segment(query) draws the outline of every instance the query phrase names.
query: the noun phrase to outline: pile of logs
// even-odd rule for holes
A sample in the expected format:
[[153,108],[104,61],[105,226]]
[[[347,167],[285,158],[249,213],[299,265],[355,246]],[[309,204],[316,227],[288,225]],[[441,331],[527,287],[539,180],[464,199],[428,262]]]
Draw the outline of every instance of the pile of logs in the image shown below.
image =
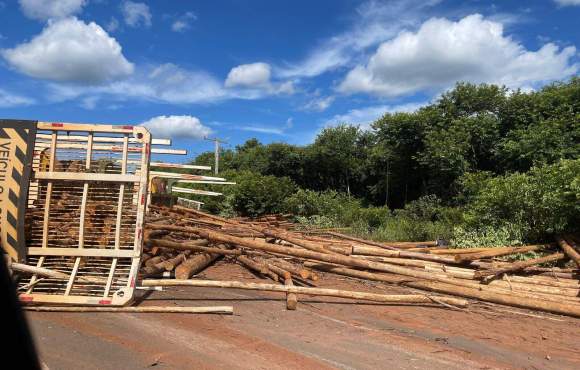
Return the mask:
[[[283,216],[270,216],[257,219],[228,219],[178,206],[168,208],[152,206],[146,225],[144,254],[141,275],[143,286],[182,286],[217,287],[281,292],[286,294],[288,309],[296,309],[297,294],[329,296],[386,303],[440,304],[449,307],[467,307],[470,299],[572,316],[580,317],[580,250],[576,244],[580,241],[574,236],[559,236],[554,244],[521,246],[517,247],[454,249],[438,246],[437,242],[397,242],[381,243],[357,238],[329,230],[298,230]],[[393,295],[318,288],[318,281],[326,274],[335,274],[364,280],[377,281],[409,288],[415,294]],[[234,281],[211,281],[192,278],[218,258],[237,264],[274,283],[263,284]],[[517,261],[517,257],[531,251],[540,257]]]

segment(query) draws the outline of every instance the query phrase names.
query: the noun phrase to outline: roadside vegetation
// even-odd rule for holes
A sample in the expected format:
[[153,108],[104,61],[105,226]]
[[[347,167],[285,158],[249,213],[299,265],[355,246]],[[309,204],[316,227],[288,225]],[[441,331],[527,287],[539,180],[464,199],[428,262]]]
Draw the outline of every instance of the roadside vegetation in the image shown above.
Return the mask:
[[[552,240],[554,233],[579,231],[580,219],[580,78],[575,78],[567,82],[555,83],[535,92],[510,91],[496,85],[460,83],[429,105],[411,113],[386,114],[371,125],[371,131],[347,124],[323,129],[312,144],[303,146],[275,143],[264,145],[254,139],[221,154],[223,176],[239,184],[223,188],[224,196],[204,200],[209,211],[229,215],[257,216],[269,213],[291,213],[302,223],[319,227],[348,227],[353,234],[380,240],[431,240],[442,238],[459,247],[511,245]],[[198,156],[193,163],[212,165],[214,153],[208,152]]]

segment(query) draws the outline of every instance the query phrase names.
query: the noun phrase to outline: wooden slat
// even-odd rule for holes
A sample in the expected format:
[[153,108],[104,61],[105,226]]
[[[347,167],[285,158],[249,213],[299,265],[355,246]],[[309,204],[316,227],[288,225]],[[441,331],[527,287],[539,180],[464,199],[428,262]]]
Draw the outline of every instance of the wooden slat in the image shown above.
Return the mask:
[[[79,243],[78,247],[81,251],[84,247],[84,237],[85,225],[86,209],[89,187],[89,183],[85,182],[83,185],[83,192],[82,196],[80,212],[79,231]],[[69,296],[74,283],[81,261],[81,257],[77,257],[75,260],[74,266],[72,270],[71,275],[67,283],[67,286],[65,292],[65,296]],[[89,169],[90,171],[92,157],[93,133],[89,133],[88,137],[85,167],[88,173]]]
[[158,177],[175,179],[188,180],[201,180],[221,182],[222,181],[226,181],[226,179],[224,178],[200,175],[184,174],[168,172],[154,171],[150,171],[150,177]]
[[151,162],[150,165],[151,167],[172,168],[188,169],[201,170],[211,170],[211,166],[192,165],[182,164],[169,163],[161,162]]
[[201,184],[207,184],[226,185],[236,185],[236,182],[215,181],[203,180],[180,180],[176,182],[178,183],[182,183]]
[[110,133],[133,134],[135,126],[131,125],[116,125],[88,124],[71,123],[51,122],[47,122],[39,121],[37,124],[37,130],[42,130],[75,131],[98,132]]
[[217,192],[206,191],[197,189],[193,189],[177,187],[172,187],[171,190],[173,192],[180,193],[193,194],[211,196],[219,196],[224,194]]
[[[43,222],[42,248],[47,248],[48,242],[48,225],[50,213],[50,203],[52,191],[52,181],[47,184]],[[51,145],[49,153],[49,171],[53,171],[55,164],[57,135],[56,131],[51,134]],[[30,293],[37,279],[37,275],[33,275],[29,283],[30,287],[27,291],[27,293]],[[37,263],[37,267],[41,267],[45,260],[42,256]]]
[[[116,221],[115,238],[114,245],[116,250],[120,249],[120,243],[121,227],[123,207],[124,194],[125,188],[125,184],[120,184],[120,189],[118,198],[117,209]],[[116,257],[112,261],[104,293],[104,297],[107,297],[109,294],[112,282],[118,261]],[[121,174],[126,174],[127,167],[128,147],[128,137],[125,135],[123,145],[123,153],[121,167]]]
[[90,248],[85,248],[81,249],[75,248],[54,248],[50,247],[46,248],[36,247],[28,247],[28,254],[32,256],[57,256],[88,257],[92,256],[99,257],[114,257],[121,258],[134,257],[139,255],[139,253],[132,250],[118,250],[112,249]]
[[[94,136],[93,139],[94,142],[105,143],[113,143],[117,142],[122,143],[124,139],[121,137]],[[88,141],[88,136],[80,135],[60,135],[59,138],[60,141],[77,141],[84,142]],[[152,139],[152,145],[171,145],[171,139]],[[50,139],[52,135],[48,134],[40,134],[40,133],[35,136],[41,139]],[[141,143],[143,140],[132,137],[128,139],[130,143]]]
[[97,173],[87,173],[65,172],[33,172],[34,179],[58,180],[81,181],[92,181],[115,182],[139,182],[141,176],[129,174],[119,174]]

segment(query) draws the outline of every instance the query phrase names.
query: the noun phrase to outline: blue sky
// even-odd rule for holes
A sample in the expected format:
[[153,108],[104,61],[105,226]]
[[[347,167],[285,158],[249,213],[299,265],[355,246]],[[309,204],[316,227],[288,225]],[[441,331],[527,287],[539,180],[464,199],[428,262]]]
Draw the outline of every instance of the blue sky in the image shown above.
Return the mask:
[[254,136],[263,142],[282,141],[297,144],[310,143],[322,127],[343,122],[366,126],[387,111],[413,111],[459,81],[500,83],[512,88],[534,90],[554,80],[564,80],[578,74],[580,35],[580,0],[492,1],[356,1],[352,0],[286,1],[205,1],[1,0],[0,5],[0,117],[66,122],[146,124],[157,137],[173,137],[175,147],[188,148],[191,157],[212,147],[203,136],[218,136],[234,146]]

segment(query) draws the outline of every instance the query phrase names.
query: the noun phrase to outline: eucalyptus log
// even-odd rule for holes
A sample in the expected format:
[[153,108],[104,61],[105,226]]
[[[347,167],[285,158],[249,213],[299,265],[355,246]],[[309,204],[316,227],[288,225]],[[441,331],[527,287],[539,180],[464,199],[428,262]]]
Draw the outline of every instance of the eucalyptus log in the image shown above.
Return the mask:
[[185,242],[178,242],[160,239],[153,239],[148,241],[148,243],[161,246],[172,249],[181,250],[187,250],[203,252],[224,255],[241,255],[244,253],[239,250],[233,250],[225,249],[214,247],[206,247],[210,241],[201,239]]
[[391,246],[376,242],[358,238],[343,234],[336,232],[326,232],[330,235],[338,237],[344,239],[358,242],[362,244],[370,245],[392,250],[397,250],[397,248]]
[[190,251],[185,251],[172,258],[162,262],[161,264],[166,271],[172,271],[179,265],[186,260],[188,255],[189,255]]
[[157,256],[147,259],[144,263],[146,267],[152,267],[163,261],[167,259],[167,258],[168,257],[160,255],[162,256]]
[[557,237],[557,242],[560,247],[569,258],[574,261],[575,264],[579,267],[580,267],[580,253],[571,245],[565,239],[560,236]]
[[[297,299],[297,295],[296,294],[291,292],[287,292],[286,295],[286,306],[287,310],[296,310],[298,301]],[[292,287],[294,286],[292,280],[292,278],[287,278],[283,281],[285,282],[285,286]]]
[[237,259],[241,264],[249,269],[258,273],[262,275],[270,277],[273,280],[277,282],[279,281],[278,275],[271,271],[268,266],[264,263],[260,263],[253,260],[247,257],[243,256],[238,256]]
[[293,264],[281,259],[275,259],[270,262],[294,274],[299,276],[304,279],[309,279],[315,281],[317,281],[319,278],[315,273],[307,269],[298,267]]
[[[25,264],[13,262],[9,261],[9,269],[23,273],[35,275],[46,278],[55,279],[65,280],[69,280],[71,276],[68,274],[58,271],[41,267],[32,266]],[[101,283],[106,282],[106,279],[101,278],[97,277],[85,276],[76,276],[75,279],[76,282],[94,283]]]
[[448,257],[436,255],[432,255],[425,253],[421,253],[405,251],[395,250],[389,250],[371,247],[353,246],[353,255],[364,255],[381,256],[395,258],[406,258],[422,260],[450,264],[456,263],[454,259]]
[[178,279],[188,279],[192,276],[202,271],[220,256],[219,254],[202,253],[191,256],[186,260],[179,265],[175,270],[175,277]]
[[276,274],[282,282],[292,278],[291,273],[285,270],[266,261],[263,262],[267,264],[269,270]]
[[580,317],[580,305],[572,303],[564,303],[506,294],[490,291],[483,291],[476,288],[454,286],[450,284],[422,280],[406,279],[399,276],[377,273],[373,273],[331,265],[319,264],[307,264],[312,268],[352,277],[398,284],[417,289],[461,296],[468,298],[473,298],[485,301],[517,307],[537,310],[572,316],[576,317]]
[[294,236],[287,233],[284,233],[269,229],[261,229],[260,231],[266,236],[286,241],[304,248],[310,250],[322,253],[338,253],[329,249],[325,248],[317,243],[302,239]]
[[495,248],[491,250],[478,253],[469,254],[465,255],[455,255],[455,261],[459,263],[463,263],[478,260],[484,258],[488,258],[504,256],[514,254],[537,251],[551,246],[550,245],[534,245],[519,247],[501,247]]
[[490,247],[476,247],[474,248],[457,248],[449,249],[451,248],[439,249],[432,249],[428,250],[428,253],[435,254],[444,254],[448,255],[465,254],[478,253],[488,251],[495,250],[498,248]]
[[[311,295],[320,296],[327,296],[351,299],[364,300],[385,303],[436,303],[436,301],[427,295],[422,294],[402,295],[389,295],[363,292],[332,289],[302,287],[270,284],[247,283],[236,281],[187,280],[155,280],[151,279],[142,281],[142,286],[181,286],[212,287],[229,288],[264,291],[268,291]],[[435,297],[439,301],[448,304],[460,307],[466,307],[468,303],[466,300],[447,297]]]
[[115,312],[138,313],[197,313],[201,314],[205,313],[226,314],[233,314],[233,306],[200,307],[180,307],[174,306],[158,307],[154,306],[134,307],[104,307],[100,306],[96,307],[78,307],[64,306],[60,307],[50,306],[23,306],[23,310],[46,312]]
[[489,277],[493,277],[504,273],[513,272],[525,269],[525,268],[543,263],[557,261],[566,258],[566,254],[565,256],[564,253],[557,253],[538,258],[522,261],[515,262],[509,265],[491,269],[475,271],[474,276],[475,279],[480,279]]
[[226,224],[239,224],[236,221],[217,216],[203,212],[176,205],[171,208],[186,214],[191,214],[196,216],[199,217],[199,216],[207,218]]
[[40,276],[49,278],[66,280],[70,279],[70,275],[57,271],[45,268],[27,265],[25,264],[13,262],[9,262],[8,266],[11,270],[20,272],[28,274],[32,274]]

